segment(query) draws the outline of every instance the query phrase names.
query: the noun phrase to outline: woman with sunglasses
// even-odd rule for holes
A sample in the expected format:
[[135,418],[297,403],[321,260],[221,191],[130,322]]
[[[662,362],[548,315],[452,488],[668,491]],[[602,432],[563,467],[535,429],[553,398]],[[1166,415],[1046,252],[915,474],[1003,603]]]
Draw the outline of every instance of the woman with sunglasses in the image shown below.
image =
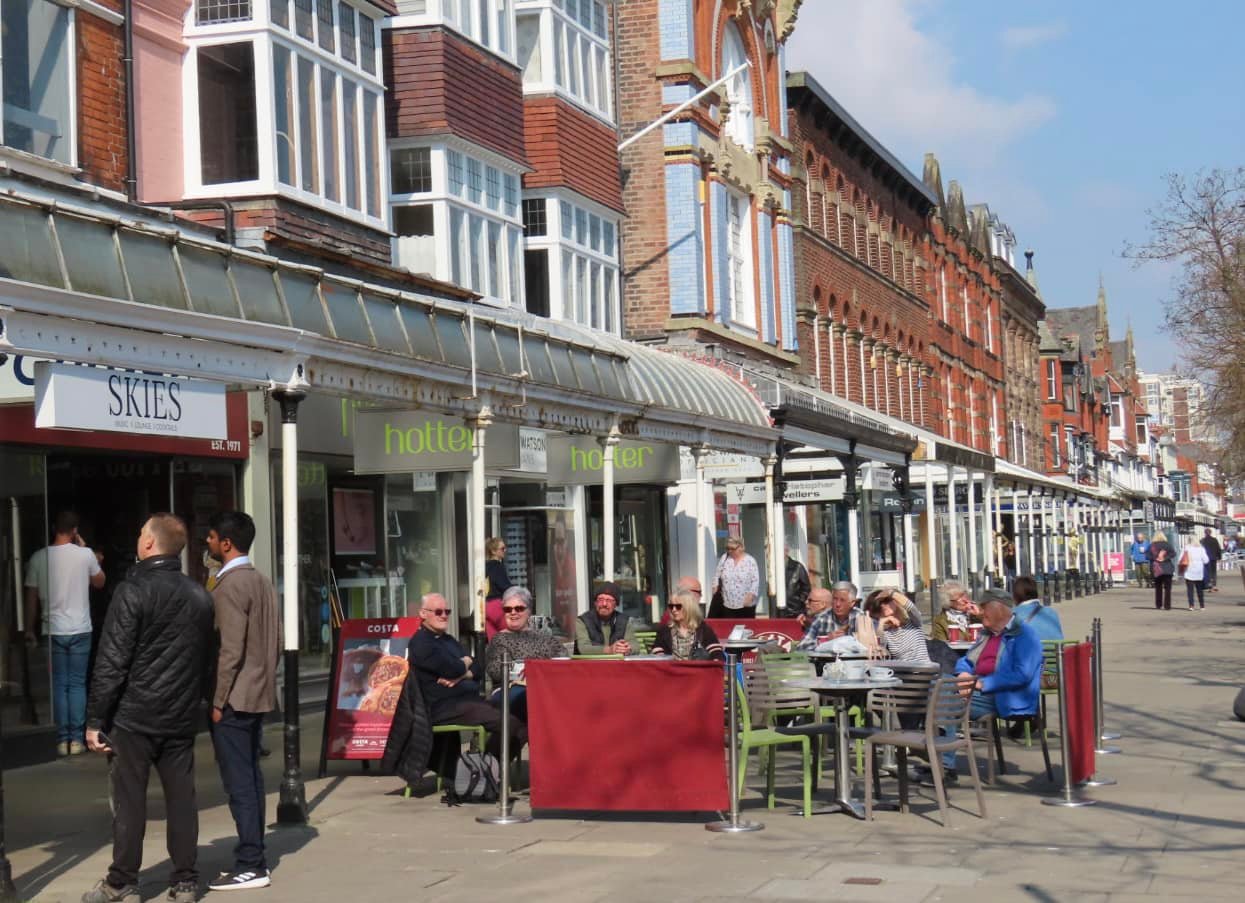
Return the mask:
[[723,660],[723,653],[721,643],[712,628],[705,622],[696,596],[690,592],[684,591],[675,594],[667,606],[670,622],[659,627],[651,652],[655,654],[670,654],[677,660]]
[[[529,626],[533,603],[531,593],[522,586],[510,586],[503,595],[500,603],[504,619],[504,629],[495,635],[487,647],[485,672],[492,684],[498,687],[490,697],[490,701],[500,705],[501,693],[500,686],[503,680],[502,655],[508,651],[511,662],[518,664],[530,659],[549,659],[565,655],[564,645],[553,636],[532,630]],[[511,713],[525,723],[527,719],[525,695],[525,683],[520,666],[511,687]]]

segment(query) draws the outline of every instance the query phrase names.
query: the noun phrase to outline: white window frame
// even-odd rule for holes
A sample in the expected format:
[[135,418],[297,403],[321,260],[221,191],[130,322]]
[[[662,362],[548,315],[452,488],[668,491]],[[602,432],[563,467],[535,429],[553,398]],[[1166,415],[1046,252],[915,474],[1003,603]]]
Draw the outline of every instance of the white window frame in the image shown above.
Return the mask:
[[725,318],[731,325],[741,327],[755,334],[757,329],[755,278],[756,263],[753,252],[756,226],[756,218],[753,212],[751,197],[726,188],[725,195],[727,207],[726,216],[726,233],[723,237],[723,247],[726,254],[729,277],[722,293],[726,308]]
[[[726,98],[730,105],[730,114],[726,126],[726,134],[741,147],[751,151],[755,143],[755,116],[751,67],[745,67],[729,80],[725,86]],[[724,29],[720,58],[719,78],[748,61],[745,44],[735,23],[728,22]]]
[[[26,151],[3,143],[3,120],[0,116],[0,157],[13,160],[20,164],[31,163],[38,169],[46,167],[59,175],[71,173],[75,174],[80,171],[78,153],[79,123],[78,70],[76,5],[58,0],[43,0],[53,6],[67,10],[66,66],[68,73],[68,104],[66,132],[60,140],[67,143],[69,148],[68,162]],[[0,70],[0,97],[3,97],[3,76]]]
[[[547,250],[549,257],[549,319],[570,321],[614,335],[621,335],[621,298],[619,270],[620,215],[572,191],[541,189],[523,192],[523,201],[545,200],[546,235],[526,236],[525,245],[527,250]],[[580,299],[578,272],[583,265],[591,299]],[[598,246],[594,249],[591,239],[593,218],[600,222]],[[585,222],[586,243],[580,241],[577,226],[581,216]],[[565,278],[564,260],[569,257],[572,262],[570,285]],[[570,213],[570,238],[563,237],[567,209]],[[592,279],[593,267],[599,267],[600,281],[594,288]],[[612,227],[613,244],[606,244],[606,226]],[[593,324],[592,311],[597,311],[597,326]]]
[[[294,4],[290,1],[290,28],[272,23],[269,0],[252,0],[252,20],[200,26],[193,25],[194,7],[190,10],[184,36],[189,49],[183,65],[184,197],[190,199],[279,195],[374,228],[388,229],[388,156],[385,152],[384,91],[379,20],[354,3],[346,4],[355,10],[356,63],[342,56],[339,4],[334,4],[334,52],[325,51],[318,42],[319,15],[312,9],[313,35],[309,41],[296,33]],[[251,42],[254,54],[259,178],[246,181],[206,184],[202,183],[198,91],[198,54],[199,48]],[[301,189],[302,150],[298,140],[300,113],[296,97],[291,104],[292,185],[278,179],[273,66],[274,49],[278,44],[291,52],[295,79],[300,58],[314,63],[312,109],[316,116],[317,165],[326,160],[322,112],[323,70],[334,72],[336,136],[336,179],[338,201],[325,196],[323,171],[317,173],[315,193]],[[344,90],[348,82],[356,89],[355,159],[357,166],[359,209],[347,205],[347,182]],[[373,96],[377,113],[370,136],[377,153],[376,167],[375,214],[369,213],[365,163],[368,146],[365,95]],[[371,22],[376,46],[374,73],[369,73],[362,67],[362,31]]]
[[[433,214],[435,266],[430,274],[437,278],[480,293],[488,304],[523,308],[522,215],[521,204],[517,203],[522,167],[476,145],[456,139],[431,142],[413,138],[390,140],[386,153],[405,148],[426,147],[430,150],[431,191],[395,194],[386,190],[387,209],[408,206],[432,205]],[[500,230],[500,241],[495,258],[500,287],[489,285],[490,245],[490,226]],[[470,201],[467,185],[470,160],[477,164],[481,179],[479,202]],[[501,188],[501,199],[496,209],[489,206],[487,187],[489,169],[497,171]],[[460,190],[453,190],[450,181],[450,154],[458,154],[462,167],[463,182]],[[459,273],[455,273],[455,250],[450,228],[456,211],[462,217],[463,227],[458,241]],[[402,237],[395,234],[392,241],[395,266],[404,266],[400,251]],[[516,203],[511,207],[506,198],[507,181],[514,184]],[[512,249],[518,258],[511,258]]]
[[1046,368],[1046,376],[1047,400],[1053,401],[1060,400],[1058,380],[1057,378],[1059,371],[1058,360],[1054,358],[1049,358],[1045,360]]
[[[515,0],[423,0],[423,12],[418,11],[418,4],[402,0],[397,0],[398,14],[385,20],[385,28],[405,28],[431,26],[441,26],[451,30],[493,55],[512,63],[516,62],[516,33]],[[490,16],[486,35],[482,33],[479,14],[481,2],[486,2]]]
[[515,52],[517,60],[518,19],[538,18],[539,78],[525,69],[523,76],[524,94],[555,94],[610,125],[614,125],[612,47],[608,36],[609,28],[610,4],[599,0],[576,0],[576,9],[594,9],[593,23],[599,6],[604,19],[606,35],[602,35],[568,12],[568,0],[516,0]]

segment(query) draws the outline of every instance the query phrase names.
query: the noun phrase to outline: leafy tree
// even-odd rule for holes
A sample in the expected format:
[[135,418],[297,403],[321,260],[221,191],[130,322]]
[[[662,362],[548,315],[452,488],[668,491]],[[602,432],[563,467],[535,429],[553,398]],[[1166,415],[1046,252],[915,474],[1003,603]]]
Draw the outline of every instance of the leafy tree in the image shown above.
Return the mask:
[[1182,365],[1200,378],[1207,389],[1202,414],[1213,447],[1205,460],[1216,461],[1231,485],[1245,480],[1245,167],[1201,171],[1190,177],[1170,173],[1165,178],[1167,194],[1161,203],[1149,211],[1149,239],[1143,244],[1126,247],[1125,255],[1139,263],[1161,260],[1179,266],[1172,299],[1166,310],[1166,324],[1181,348]]

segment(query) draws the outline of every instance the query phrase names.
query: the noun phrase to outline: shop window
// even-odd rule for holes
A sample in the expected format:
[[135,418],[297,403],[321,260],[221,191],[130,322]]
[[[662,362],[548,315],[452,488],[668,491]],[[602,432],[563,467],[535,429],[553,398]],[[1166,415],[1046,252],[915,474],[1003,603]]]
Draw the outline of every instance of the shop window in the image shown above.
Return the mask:
[[204,184],[219,184],[258,179],[258,149],[256,124],[254,54],[251,42],[201,47],[198,53],[198,95],[200,138],[201,177]]

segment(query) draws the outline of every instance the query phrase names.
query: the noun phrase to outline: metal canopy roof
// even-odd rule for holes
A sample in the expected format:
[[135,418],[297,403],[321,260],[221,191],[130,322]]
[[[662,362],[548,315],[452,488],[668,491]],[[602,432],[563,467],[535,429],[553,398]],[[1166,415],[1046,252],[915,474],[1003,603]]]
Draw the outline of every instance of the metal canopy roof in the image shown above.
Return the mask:
[[557,429],[605,434],[617,416],[624,434],[757,454],[766,453],[777,437],[764,408],[748,386],[715,368],[571,325],[349,279],[319,269],[203,239],[183,230],[33,196],[10,188],[0,201],[0,350],[204,377],[245,385],[301,386],[373,401],[472,412],[488,404],[496,416]]

